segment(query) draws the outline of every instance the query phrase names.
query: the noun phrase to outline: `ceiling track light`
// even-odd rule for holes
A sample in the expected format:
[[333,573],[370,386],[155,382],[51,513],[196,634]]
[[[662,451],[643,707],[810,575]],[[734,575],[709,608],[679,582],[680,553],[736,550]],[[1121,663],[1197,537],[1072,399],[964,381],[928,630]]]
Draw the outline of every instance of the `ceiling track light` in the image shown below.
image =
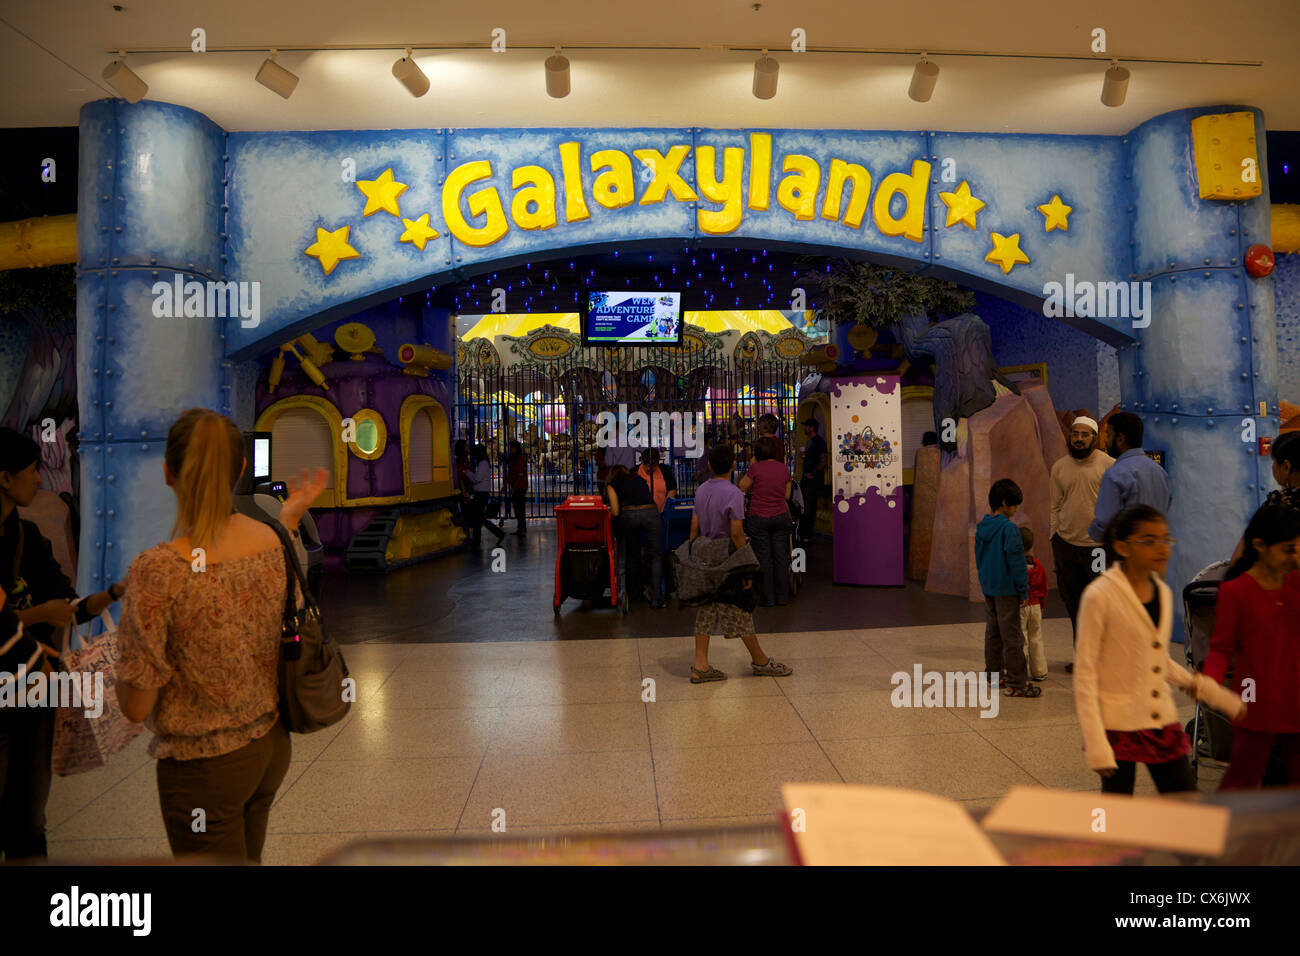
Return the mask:
[[278,51],[273,47],[268,58],[263,62],[256,75],[256,79],[259,83],[287,100],[294,91],[299,81],[297,76],[275,62]]
[[1117,60],[1111,60],[1111,66],[1105,71],[1101,100],[1103,104],[1109,107],[1118,107],[1124,104],[1130,75],[1130,71],[1118,65]]
[[408,47],[405,51],[405,55],[394,62],[392,69],[393,76],[399,80],[415,98],[419,98],[426,94],[430,87],[430,80],[415,63],[412,57],[412,48]]
[[777,91],[779,71],[779,62],[768,55],[768,51],[764,49],[759,59],[755,61],[752,93],[756,98],[765,100],[774,98]]
[[124,63],[126,52],[119,52],[118,57],[102,72],[102,77],[117,92],[130,103],[137,103],[148,93],[148,85]]
[[908,94],[913,101],[924,103],[931,99],[936,85],[939,73],[939,66],[927,60],[927,55],[923,52],[920,61],[916,64],[909,87]]
[[557,45],[552,56],[547,58],[544,65],[545,69],[546,87],[548,95],[554,98],[564,98],[571,92],[570,75],[570,61],[561,54],[561,48]]

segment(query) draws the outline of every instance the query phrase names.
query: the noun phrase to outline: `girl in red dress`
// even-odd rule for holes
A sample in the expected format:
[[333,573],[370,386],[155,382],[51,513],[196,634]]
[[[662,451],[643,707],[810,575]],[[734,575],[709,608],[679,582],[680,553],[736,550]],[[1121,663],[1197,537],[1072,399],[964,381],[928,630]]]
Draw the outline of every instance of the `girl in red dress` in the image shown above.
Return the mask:
[[1218,683],[1232,670],[1232,687],[1248,705],[1246,714],[1235,727],[1230,762],[1219,789],[1259,789],[1275,744],[1292,781],[1300,780],[1300,573],[1297,569],[1297,554],[1300,549],[1300,511],[1267,503],[1251,520],[1244,535],[1242,556],[1230,567],[1219,590],[1215,630],[1203,672]]

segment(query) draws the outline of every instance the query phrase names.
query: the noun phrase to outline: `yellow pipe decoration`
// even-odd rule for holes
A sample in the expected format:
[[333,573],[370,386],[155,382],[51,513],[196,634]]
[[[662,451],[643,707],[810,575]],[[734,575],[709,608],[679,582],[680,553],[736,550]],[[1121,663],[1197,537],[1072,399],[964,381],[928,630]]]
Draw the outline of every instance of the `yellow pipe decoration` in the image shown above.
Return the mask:
[[19,268],[39,268],[48,266],[75,263],[77,258],[76,227],[76,213],[63,215],[39,217],[0,223],[0,271]]

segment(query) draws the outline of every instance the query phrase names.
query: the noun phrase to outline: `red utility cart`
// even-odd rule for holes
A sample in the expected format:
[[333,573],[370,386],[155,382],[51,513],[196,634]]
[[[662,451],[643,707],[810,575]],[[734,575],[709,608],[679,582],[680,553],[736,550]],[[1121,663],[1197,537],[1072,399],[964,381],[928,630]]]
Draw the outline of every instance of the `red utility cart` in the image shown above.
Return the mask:
[[610,510],[599,495],[572,495],[556,508],[558,539],[553,610],[557,617],[564,598],[573,598],[594,602],[601,601],[608,588],[610,606],[618,606],[617,552],[613,536]]

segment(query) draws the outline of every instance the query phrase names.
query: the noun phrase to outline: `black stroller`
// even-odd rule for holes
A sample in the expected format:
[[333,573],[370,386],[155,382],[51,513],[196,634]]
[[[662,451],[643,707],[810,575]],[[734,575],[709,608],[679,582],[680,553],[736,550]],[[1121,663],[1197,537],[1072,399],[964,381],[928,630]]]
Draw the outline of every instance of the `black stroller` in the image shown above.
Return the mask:
[[[1199,671],[1205,663],[1214,631],[1219,588],[1229,565],[1225,560],[1211,565],[1199,572],[1183,589],[1186,662],[1190,670]],[[1193,744],[1192,766],[1196,770],[1200,756],[1227,763],[1231,752],[1233,729],[1227,719],[1198,703],[1194,718],[1186,727]]]

